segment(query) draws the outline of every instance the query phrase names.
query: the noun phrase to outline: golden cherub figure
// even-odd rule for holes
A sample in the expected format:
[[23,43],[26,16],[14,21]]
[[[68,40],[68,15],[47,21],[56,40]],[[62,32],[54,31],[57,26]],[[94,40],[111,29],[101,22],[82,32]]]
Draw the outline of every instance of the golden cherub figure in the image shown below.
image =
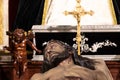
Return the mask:
[[7,32],[7,34],[11,37],[10,40],[10,46],[8,47],[5,46],[4,49],[6,49],[10,51],[12,53],[14,61],[14,65],[17,75],[21,76],[24,71],[25,73],[25,71],[27,67],[27,54],[26,45],[28,44],[32,49],[37,51],[39,53],[43,52],[42,51],[36,48],[36,47],[29,39],[33,37],[31,33],[30,32],[26,35],[25,31],[22,29],[15,29],[14,32]]

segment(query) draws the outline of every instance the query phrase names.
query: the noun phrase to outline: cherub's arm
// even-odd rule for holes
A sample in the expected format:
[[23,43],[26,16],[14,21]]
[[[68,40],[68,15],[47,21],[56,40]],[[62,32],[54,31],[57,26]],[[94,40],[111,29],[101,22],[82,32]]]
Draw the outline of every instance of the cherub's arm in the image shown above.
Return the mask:
[[13,49],[9,48],[11,47],[5,46],[4,45],[3,50],[6,50],[11,51]]
[[8,32],[7,30],[6,35],[8,35],[10,39],[10,43],[9,46],[3,46],[3,50],[6,50],[11,51],[12,50],[13,38],[13,33],[9,31]]
[[31,41],[27,39],[27,43],[31,48],[39,53],[42,53],[42,51],[38,49],[37,48]]
[[12,51],[13,47],[14,40],[11,40],[9,46],[3,46],[3,50],[5,50]]

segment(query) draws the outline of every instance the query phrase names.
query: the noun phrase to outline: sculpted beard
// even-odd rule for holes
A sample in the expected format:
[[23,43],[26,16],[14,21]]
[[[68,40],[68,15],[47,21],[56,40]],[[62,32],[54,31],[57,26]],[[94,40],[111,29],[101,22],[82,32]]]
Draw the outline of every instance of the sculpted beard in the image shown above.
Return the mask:
[[[58,64],[59,66],[59,63],[68,58],[70,55],[68,52],[68,50],[66,50],[61,53],[55,52],[57,53],[54,52],[55,54],[59,54],[52,57],[51,58],[49,61],[45,56],[45,63],[44,61],[43,66],[45,70],[45,71],[43,69],[43,72],[47,71],[48,70],[57,66]],[[51,53],[52,55],[52,52]]]
[[52,65],[54,66],[52,67],[55,67],[61,62],[66,59],[71,55],[65,50],[64,52],[60,53],[58,54],[60,55],[54,56],[52,57],[50,62],[48,62]]

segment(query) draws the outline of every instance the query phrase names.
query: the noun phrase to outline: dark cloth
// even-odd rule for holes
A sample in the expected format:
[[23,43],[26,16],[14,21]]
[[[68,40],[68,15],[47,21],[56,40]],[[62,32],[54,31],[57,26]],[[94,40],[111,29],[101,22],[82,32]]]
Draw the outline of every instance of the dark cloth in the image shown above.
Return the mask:
[[32,25],[39,24],[40,25],[42,21],[42,17],[44,4],[44,0],[19,0],[19,3],[17,13],[16,18],[14,22],[13,27],[10,29],[14,31],[16,28],[21,28],[25,30],[26,31],[30,30],[32,27]]
[[120,24],[120,0],[112,0],[113,2],[114,7],[116,15],[117,23],[118,24]]

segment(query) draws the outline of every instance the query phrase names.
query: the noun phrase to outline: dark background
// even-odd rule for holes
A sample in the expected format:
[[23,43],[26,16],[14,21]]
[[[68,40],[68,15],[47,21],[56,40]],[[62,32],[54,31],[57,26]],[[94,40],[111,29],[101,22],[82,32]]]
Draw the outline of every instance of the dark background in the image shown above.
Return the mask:
[[39,24],[40,25],[42,21],[42,17],[44,4],[44,0],[9,0],[9,29],[10,31],[14,31],[14,29],[19,28],[21,28],[25,30],[26,31],[30,30],[31,29],[33,25],[37,24],[37,25]]

